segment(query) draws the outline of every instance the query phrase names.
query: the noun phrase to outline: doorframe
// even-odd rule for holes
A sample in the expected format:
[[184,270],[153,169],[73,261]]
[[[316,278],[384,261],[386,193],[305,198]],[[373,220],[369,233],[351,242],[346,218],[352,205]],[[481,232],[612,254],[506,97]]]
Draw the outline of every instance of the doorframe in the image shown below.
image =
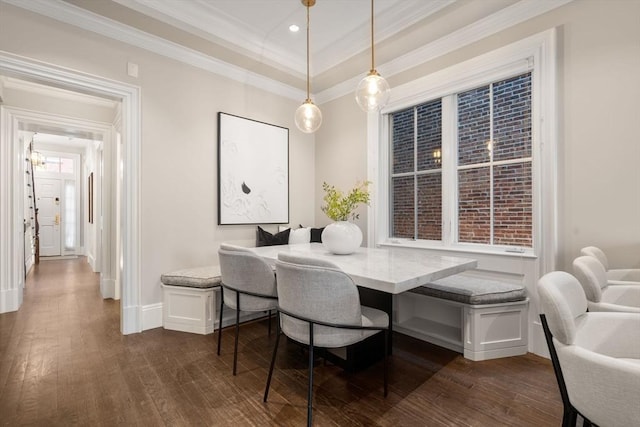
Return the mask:
[[[121,235],[123,256],[120,328],[123,335],[142,331],[140,239],[140,221],[141,121],[140,88],[129,84],[87,74],[5,52],[0,50],[0,73],[48,85],[121,101],[121,133],[123,141],[123,171],[121,215],[122,221]],[[19,167],[24,161],[23,149],[17,150],[18,140],[19,110],[0,105],[0,234],[10,237],[0,239],[0,312],[17,311],[22,303],[24,282],[21,250],[23,237],[21,202],[22,191],[14,191],[22,186],[23,177],[18,174]]]

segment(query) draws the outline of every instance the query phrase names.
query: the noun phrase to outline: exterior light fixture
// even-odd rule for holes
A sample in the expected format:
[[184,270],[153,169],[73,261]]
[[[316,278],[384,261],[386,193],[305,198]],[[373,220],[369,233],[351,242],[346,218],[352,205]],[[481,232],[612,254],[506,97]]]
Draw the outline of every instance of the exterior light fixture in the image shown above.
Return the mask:
[[361,109],[367,112],[375,112],[380,110],[388,102],[390,95],[390,87],[386,81],[376,70],[374,60],[374,0],[371,0],[371,68],[366,77],[361,80],[356,89],[356,100]]
[[316,0],[301,0],[301,3],[306,6],[307,14],[307,86],[307,96],[305,102],[295,111],[295,122],[297,127],[304,133],[313,133],[321,126],[322,120],[322,114],[319,108],[311,101],[310,96],[309,62],[309,28],[310,16],[309,11],[311,6],[315,5]]

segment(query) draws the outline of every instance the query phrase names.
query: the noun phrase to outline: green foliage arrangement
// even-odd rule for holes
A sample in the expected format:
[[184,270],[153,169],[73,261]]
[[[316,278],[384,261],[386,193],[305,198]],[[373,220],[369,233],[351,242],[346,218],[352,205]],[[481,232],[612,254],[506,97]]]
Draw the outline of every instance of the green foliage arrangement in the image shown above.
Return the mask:
[[353,211],[361,204],[369,205],[370,200],[370,196],[368,188],[369,180],[356,185],[346,196],[341,190],[325,182],[323,184],[323,190],[325,191],[324,204],[321,209],[328,217],[334,221],[346,221],[350,218],[355,220],[360,216]]

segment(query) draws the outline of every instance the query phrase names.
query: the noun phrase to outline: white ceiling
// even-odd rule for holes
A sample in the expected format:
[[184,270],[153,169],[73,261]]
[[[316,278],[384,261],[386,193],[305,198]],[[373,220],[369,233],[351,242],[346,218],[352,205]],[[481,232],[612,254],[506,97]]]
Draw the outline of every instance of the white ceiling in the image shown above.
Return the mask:
[[[168,24],[235,50],[241,49],[245,53],[264,62],[274,63],[302,74],[306,74],[306,7],[299,0],[114,0],[115,2]],[[310,8],[310,39],[311,75],[317,75],[361,52],[370,50],[371,40],[371,0],[317,0],[316,5]],[[376,44],[458,0],[375,0],[374,37]],[[288,29],[291,24],[298,24],[300,32],[292,33]]]

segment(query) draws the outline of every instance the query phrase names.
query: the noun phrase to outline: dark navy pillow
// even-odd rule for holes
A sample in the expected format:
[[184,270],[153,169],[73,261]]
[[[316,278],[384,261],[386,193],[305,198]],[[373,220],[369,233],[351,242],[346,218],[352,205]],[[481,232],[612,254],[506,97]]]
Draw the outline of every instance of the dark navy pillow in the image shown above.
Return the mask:
[[257,230],[256,247],[276,245],[284,245],[288,244],[290,231],[292,231],[289,228],[281,232],[274,234],[267,232],[258,225]]
[[311,237],[310,242],[322,243],[322,241],[321,236],[324,229],[324,227],[322,228],[311,228]]

